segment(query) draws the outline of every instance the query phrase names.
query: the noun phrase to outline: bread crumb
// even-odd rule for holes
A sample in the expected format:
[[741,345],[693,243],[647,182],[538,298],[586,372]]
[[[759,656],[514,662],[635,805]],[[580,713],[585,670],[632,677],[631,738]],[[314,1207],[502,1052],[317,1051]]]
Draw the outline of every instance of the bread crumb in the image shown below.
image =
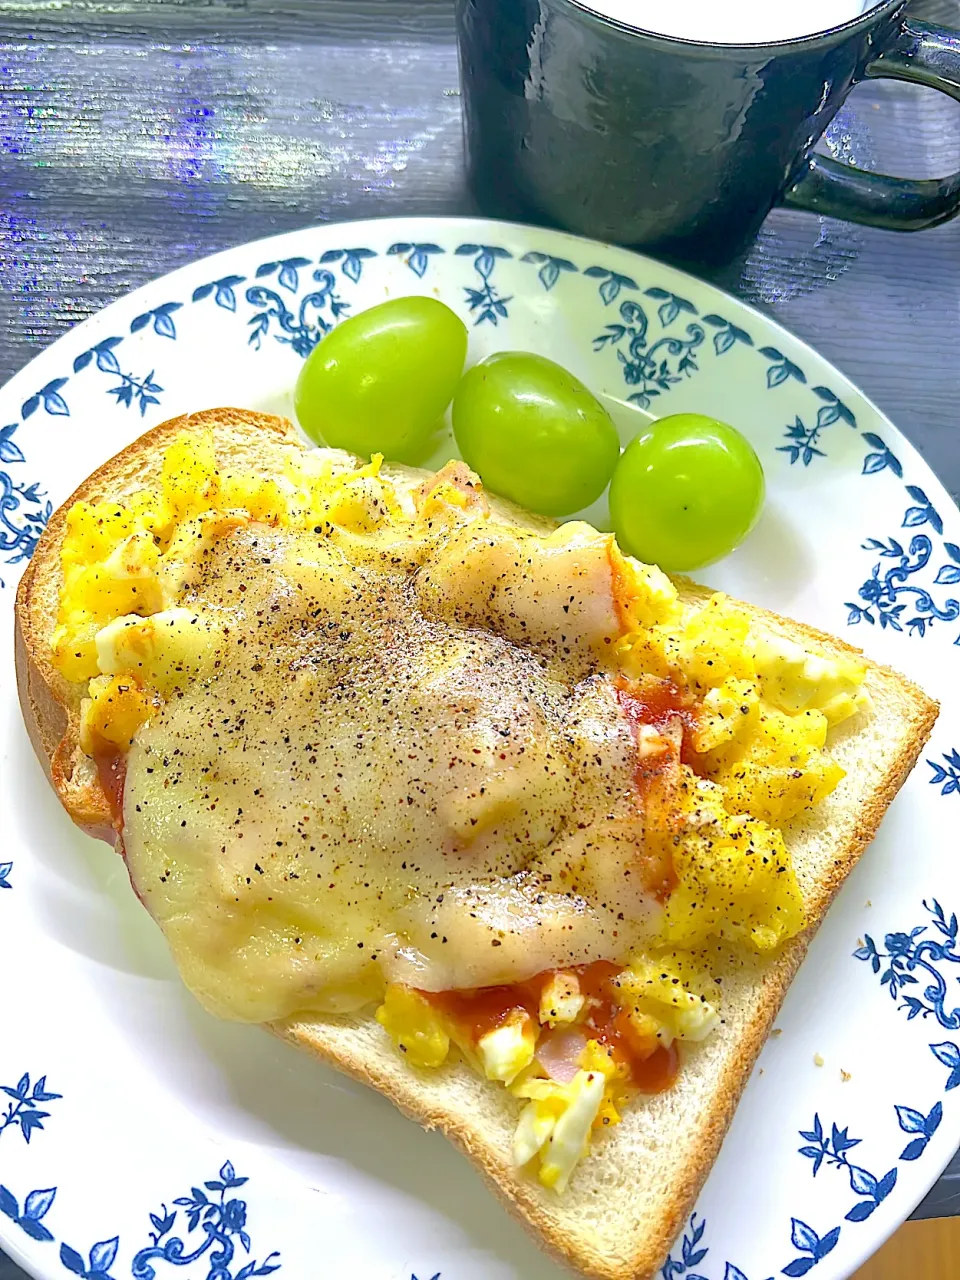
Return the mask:
[[851,1073],[841,1069],[840,1072],[842,1082],[848,1082],[851,1078]]
[[764,1069],[762,1068],[760,1068],[758,1074],[762,1076],[764,1073]]
[[818,1067],[822,1067],[824,1064],[824,1059],[820,1053],[815,1053],[814,1058],[814,1064]]
[[779,1037],[782,1033],[782,1028],[775,1028],[770,1032],[771,1038],[775,1037]]
[[857,942],[858,948],[862,948],[865,944],[863,939],[858,937]]
[[867,900],[865,905],[868,909],[872,907],[872,902],[871,900]]

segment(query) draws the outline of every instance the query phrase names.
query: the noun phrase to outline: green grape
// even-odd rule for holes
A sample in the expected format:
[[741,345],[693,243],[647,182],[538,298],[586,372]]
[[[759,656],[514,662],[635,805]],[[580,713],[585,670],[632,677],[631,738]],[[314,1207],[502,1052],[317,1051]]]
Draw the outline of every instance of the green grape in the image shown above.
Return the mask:
[[682,572],[708,565],[734,550],[754,527],[763,506],[765,485],[762,467],[752,445],[735,428],[700,414],[678,414],[651,423],[627,446],[615,470],[609,495],[611,517],[621,549],[643,561],[658,564],[667,571]]
[[295,389],[295,408],[300,425],[313,441],[367,456],[377,451],[392,459],[406,460],[426,442],[453,396],[462,373],[467,347],[467,331],[462,321],[446,305],[431,297],[404,297],[386,301],[341,322],[323,338],[303,364]]
[[543,515],[564,516],[585,507],[599,497],[608,483],[619,453],[619,441],[613,422],[604,407],[580,381],[562,367],[541,356],[519,352],[498,352],[469,370],[463,378],[453,401],[453,429],[463,459],[476,471],[489,489]]

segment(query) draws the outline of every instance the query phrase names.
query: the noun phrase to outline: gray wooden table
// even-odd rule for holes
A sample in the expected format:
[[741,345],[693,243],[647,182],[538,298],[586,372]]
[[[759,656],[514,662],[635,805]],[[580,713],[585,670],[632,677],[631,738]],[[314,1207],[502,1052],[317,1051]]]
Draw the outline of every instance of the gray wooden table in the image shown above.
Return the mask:
[[[0,382],[79,320],[151,278],[208,252],[311,222],[404,213],[445,214],[474,212],[463,178],[452,0],[57,0],[0,0]],[[777,317],[851,376],[922,450],[955,496],[960,492],[960,222],[907,237],[776,211],[746,258],[717,277],[718,282]],[[851,163],[916,176],[932,176],[960,169],[960,108],[940,97],[887,82],[858,89],[827,135],[826,149]],[[960,1161],[920,1208],[928,1216],[960,1212]],[[917,15],[960,25],[960,0],[916,0]],[[0,1280],[22,1276],[0,1254]]]

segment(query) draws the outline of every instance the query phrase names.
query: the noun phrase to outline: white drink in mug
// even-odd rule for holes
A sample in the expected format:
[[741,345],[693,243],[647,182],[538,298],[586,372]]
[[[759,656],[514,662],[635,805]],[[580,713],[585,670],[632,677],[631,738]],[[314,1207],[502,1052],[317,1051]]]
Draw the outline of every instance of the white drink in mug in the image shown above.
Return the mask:
[[810,35],[833,28],[872,10],[881,0],[579,0],[582,5],[600,14],[645,31],[698,42],[744,45],[782,41]]

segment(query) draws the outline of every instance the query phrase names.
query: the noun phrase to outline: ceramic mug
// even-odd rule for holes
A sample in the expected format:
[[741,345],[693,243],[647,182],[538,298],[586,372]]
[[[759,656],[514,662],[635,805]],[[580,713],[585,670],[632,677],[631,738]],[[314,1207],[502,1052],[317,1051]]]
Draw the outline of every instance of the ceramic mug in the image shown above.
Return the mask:
[[960,33],[904,17],[905,0],[887,0],[834,29],[774,43],[741,45],[705,43],[653,34],[594,13],[578,0],[458,0],[457,9],[466,148],[472,188],[485,213],[550,224],[593,237],[648,248],[681,262],[709,265],[729,261],[745,246],[775,203],[898,231],[917,230],[944,222],[960,211],[960,174],[936,180],[909,180],[858,170],[811,151],[853,86],[864,79],[891,78],[932,86],[960,101]]

